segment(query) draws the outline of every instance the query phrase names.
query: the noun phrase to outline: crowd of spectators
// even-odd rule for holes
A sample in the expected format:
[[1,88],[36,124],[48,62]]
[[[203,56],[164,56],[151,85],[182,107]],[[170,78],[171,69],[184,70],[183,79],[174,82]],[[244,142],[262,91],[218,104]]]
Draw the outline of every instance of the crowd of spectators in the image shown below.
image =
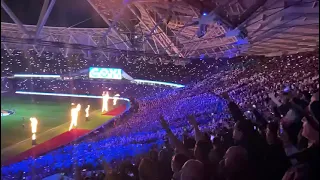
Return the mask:
[[[2,167],[2,174],[4,179],[15,179],[19,178],[38,179],[57,173],[76,179],[119,179],[164,180],[168,179],[189,180],[278,180],[319,179],[319,133],[319,71],[318,53],[308,53],[303,55],[299,54],[272,58],[262,58],[245,65],[241,62],[220,71],[204,74],[184,88],[165,91],[154,98],[147,98],[138,99],[139,107],[138,112],[129,112],[115,118],[113,126],[104,127],[84,138],[36,158],[30,158],[9,166]],[[195,67],[195,71],[200,72],[206,71],[200,70]]]
[[[127,98],[132,97],[137,98],[148,97],[148,95],[160,93],[169,90],[173,88],[171,87],[160,85],[155,85],[139,84],[128,81],[112,82],[103,81],[77,80],[70,81],[66,80],[44,79],[20,79],[12,81],[7,84],[8,89],[14,89],[14,91],[33,91],[38,92],[57,93],[76,94],[80,94],[101,95],[103,91],[108,91],[110,96],[113,96],[117,94]],[[16,87],[12,87],[14,82],[15,86]]]
[[34,50],[25,51],[20,51],[16,50],[9,54],[5,49],[1,49],[1,77],[14,75],[13,74],[19,73],[50,74],[54,74],[65,75],[71,73],[75,73],[79,71],[90,67],[119,68],[123,69],[128,75],[137,79],[145,79],[179,83],[184,84],[188,84],[193,81],[201,80],[210,74],[213,74],[223,69],[229,69],[230,67],[245,66],[255,63],[254,58],[248,57],[241,57],[230,60],[226,59],[211,60],[205,61],[195,60],[191,63],[184,66],[178,65],[174,65],[173,63],[165,64],[161,63],[151,64],[146,61],[131,61],[131,59],[123,58],[108,58],[101,59],[99,54],[92,54],[92,58],[87,58],[80,54],[71,55],[67,57],[60,53],[44,52],[40,55]]

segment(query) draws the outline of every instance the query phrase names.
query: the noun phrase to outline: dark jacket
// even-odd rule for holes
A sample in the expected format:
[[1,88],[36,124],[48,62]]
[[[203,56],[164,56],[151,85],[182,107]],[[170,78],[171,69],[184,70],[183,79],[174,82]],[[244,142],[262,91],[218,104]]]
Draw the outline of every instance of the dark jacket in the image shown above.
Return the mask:
[[311,179],[319,179],[320,177],[320,172],[318,169],[318,168],[320,164],[319,145],[314,145],[310,147],[301,152],[291,155],[290,158],[293,158],[297,160],[299,164],[305,164],[309,166],[309,170],[308,174],[311,176],[308,176],[313,178]]
[[281,180],[283,176],[287,170],[290,166],[290,162],[288,157],[287,157],[285,152],[281,143],[275,143],[277,144],[269,145],[267,146],[266,150],[266,154],[265,161],[267,170],[268,169],[266,174],[266,179]]

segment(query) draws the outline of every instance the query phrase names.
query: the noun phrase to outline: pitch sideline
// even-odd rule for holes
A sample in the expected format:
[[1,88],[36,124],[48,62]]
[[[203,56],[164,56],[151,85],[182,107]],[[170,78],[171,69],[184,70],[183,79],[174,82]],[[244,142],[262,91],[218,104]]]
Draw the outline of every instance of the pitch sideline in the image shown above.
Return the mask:
[[[1,150],[1,155],[10,150],[14,148],[20,144],[21,144],[31,139],[31,138],[32,137],[28,138],[17,143],[15,143],[15,144],[5,148]],[[42,136],[46,133],[50,132],[54,130],[67,124],[69,124],[69,122],[62,124],[58,126],[52,128],[44,132],[43,132],[36,137],[40,137]]]

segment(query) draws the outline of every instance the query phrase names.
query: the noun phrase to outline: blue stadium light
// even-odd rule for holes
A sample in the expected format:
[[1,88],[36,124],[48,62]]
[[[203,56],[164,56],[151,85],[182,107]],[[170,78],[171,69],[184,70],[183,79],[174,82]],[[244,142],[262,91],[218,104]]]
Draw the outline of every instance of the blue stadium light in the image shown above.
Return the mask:
[[[94,98],[99,99],[103,97],[101,96],[88,95],[74,94],[69,94],[55,93],[51,93],[37,92],[33,92],[19,91],[14,92],[17,94],[35,95],[54,96],[67,97],[71,97],[88,98]],[[131,101],[127,98],[118,97],[118,101],[119,100],[129,101],[127,102]],[[109,99],[114,99],[114,97],[109,97]]]
[[185,87],[184,85],[172,83],[165,82],[153,81],[148,80],[134,79],[133,81],[137,82],[138,83],[142,83],[155,84],[164,85],[173,87],[182,88],[180,87]]
[[58,75],[48,75],[34,74],[14,74],[14,77],[16,77],[29,78],[27,77],[31,78],[33,77],[36,78],[59,78],[62,76]]
[[202,54],[200,56],[200,60],[203,60],[205,56],[206,55]]
[[205,16],[208,14],[204,12],[202,15]]

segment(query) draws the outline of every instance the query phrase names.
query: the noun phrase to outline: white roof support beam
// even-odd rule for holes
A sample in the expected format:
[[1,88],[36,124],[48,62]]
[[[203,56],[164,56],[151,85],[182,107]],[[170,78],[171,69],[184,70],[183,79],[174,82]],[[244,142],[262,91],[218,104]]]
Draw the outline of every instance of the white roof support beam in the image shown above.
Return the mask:
[[50,4],[49,5],[48,7],[49,0],[45,0],[38,20],[37,27],[35,35],[35,38],[38,38],[40,34],[42,29],[43,29],[43,27],[47,21],[48,18],[51,12],[56,1],[57,0],[51,0]]
[[[262,33],[259,34],[259,35],[251,37],[250,41],[251,40],[252,42],[250,43],[254,43],[257,42],[266,38],[269,38],[275,35],[275,34],[282,33],[290,29],[294,28],[297,24],[298,23],[294,21],[298,21],[296,20],[301,19],[302,16],[298,16],[283,23],[282,24],[271,27]],[[291,27],[287,27],[288,24],[292,24],[295,26]],[[281,30],[283,31],[278,31],[276,30],[280,28],[285,28]]]
[[[102,43],[103,38],[104,40],[106,36],[108,36],[111,31],[116,31],[116,33],[118,33],[114,28],[119,19],[125,8],[124,9],[125,5],[126,4],[124,4],[120,11],[120,13],[119,11],[113,19],[112,18],[112,22],[111,25],[109,20],[108,19],[107,23],[109,27],[108,28],[103,34],[99,43],[98,43],[99,45],[101,41]],[[121,36],[120,33],[119,35]],[[128,47],[129,48],[132,46]],[[124,41],[123,39],[122,41]]]
[[[176,54],[180,56],[178,57],[184,57],[182,53],[180,51],[178,47],[176,47],[175,43],[173,41],[167,34],[164,30],[165,29],[160,28],[159,24],[164,24],[162,23],[157,24],[157,23],[154,17],[150,15],[150,12],[149,12],[145,10],[145,11],[153,24],[155,29],[152,29],[151,28],[150,33],[153,33],[156,29],[159,32],[163,32],[159,34],[159,35],[167,45],[163,48],[169,48]],[[155,11],[153,15],[157,15],[157,14]],[[165,25],[166,28],[170,29],[170,28]],[[163,19],[161,16],[160,19]]]
[[[88,45],[92,45],[98,47],[98,45],[93,39],[91,35],[87,35],[88,37]],[[108,57],[104,52],[103,50],[100,51],[101,55],[103,55],[107,58]]]
[[10,55],[12,55],[13,51],[14,50],[9,49],[6,44],[7,43],[1,42],[5,49],[9,54]]
[[267,49],[281,49],[290,50],[299,48],[306,47],[306,46],[295,44],[276,44],[278,45],[267,43],[262,43],[264,44],[255,45],[250,48],[255,49],[255,48],[262,49],[264,48]]
[[[111,26],[113,26],[111,22],[110,22],[108,18],[107,18],[102,14],[101,13],[91,0],[87,0],[88,2],[95,10],[100,16],[108,25],[109,27],[107,31],[107,33],[109,29],[119,38],[128,49],[131,49],[131,43],[125,39],[125,38],[121,36],[122,35]],[[104,35],[104,37],[108,36],[106,35],[108,34]]]
[[44,3],[41,10],[39,18],[38,19],[37,26],[38,28],[40,24],[47,9],[49,4],[49,0],[44,0]]
[[30,34],[21,22],[12,11],[6,4],[4,1],[5,0],[1,0],[1,6],[10,17],[19,27],[21,31],[25,34],[29,35],[30,37]]
[[[150,27],[147,27],[149,26],[145,24],[143,20],[138,16],[140,15],[137,15],[135,11],[132,9],[130,5],[128,5],[128,7],[130,10],[137,18],[140,22],[149,32],[151,31]],[[165,46],[162,42],[156,35],[152,35],[152,38],[153,36],[162,47],[166,47]],[[171,52],[167,49],[164,50],[166,51],[168,55],[171,55]],[[155,43],[154,43],[155,45],[157,44]],[[147,38],[149,37],[144,37]]]
[[[132,12],[140,21],[140,22],[144,27],[148,34],[149,34],[156,39],[159,44],[166,52],[169,56],[176,55],[180,55],[178,56],[183,57],[183,55],[176,46],[166,32],[166,28],[161,28],[159,27],[163,24],[161,23],[157,25],[157,23],[153,16],[157,16],[160,17],[156,19],[163,19],[155,12],[147,11],[145,6],[141,4],[135,2],[134,6],[136,6],[139,10],[141,14],[141,17],[138,15],[136,13],[129,4],[128,7]],[[167,28],[168,31],[171,31],[168,27]],[[156,31],[156,34],[151,32]],[[170,44],[174,44],[171,47]],[[154,29],[152,28],[155,27]]]

